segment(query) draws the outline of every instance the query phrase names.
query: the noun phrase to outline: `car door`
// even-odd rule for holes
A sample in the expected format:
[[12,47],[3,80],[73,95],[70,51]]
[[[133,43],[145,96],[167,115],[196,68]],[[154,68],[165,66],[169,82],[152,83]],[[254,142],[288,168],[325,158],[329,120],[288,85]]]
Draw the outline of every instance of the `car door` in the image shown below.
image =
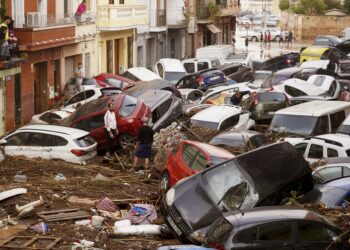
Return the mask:
[[294,243],[295,245],[295,236],[293,230],[293,223],[289,221],[277,221],[279,222],[268,223],[258,226],[257,231],[257,238],[253,244],[253,249],[276,250],[295,250]]
[[54,145],[52,148],[51,155],[52,159],[57,159],[68,160],[70,159],[70,155],[72,155],[70,151],[71,148],[66,145],[68,145],[68,141],[60,136],[52,135]]
[[297,237],[296,250],[310,250],[331,249],[335,248],[328,248],[333,241],[333,237],[340,235],[336,230],[323,224],[311,221],[306,221],[304,222],[297,222]]
[[308,153],[306,157],[306,159],[309,163],[313,163],[324,158],[325,158],[325,149],[322,145],[312,142],[314,143],[311,143]]
[[4,147],[5,155],[16,156],[23,155],[23,151],[27,149],[25,148],[29,145],[27,144],[28,142],[29,132],[18,132],[5,138],[5,139],[7,142]]
[[171,105],[173,101],[173,99],[168,99],[156,108],[152,113],[153,130],[156,131],[167,126],[172,123],[175,119],[174,118],[171,114],[172,114]]
[[36,158],[36,157],[44,159],[51,159],[52,157],[52,152],[54,149],[54,145],[55,145],[53,140],[52,135],[41,132],[32,132],[29,134],[28,141],[27,145],[28,144],[23,151],[24,155],[25,155],[30,158]]
[[305,157],[307,156],[309,147],[308,148],[308,143],[301,143],[297,144],[294,146],[297,150],[299,152]]

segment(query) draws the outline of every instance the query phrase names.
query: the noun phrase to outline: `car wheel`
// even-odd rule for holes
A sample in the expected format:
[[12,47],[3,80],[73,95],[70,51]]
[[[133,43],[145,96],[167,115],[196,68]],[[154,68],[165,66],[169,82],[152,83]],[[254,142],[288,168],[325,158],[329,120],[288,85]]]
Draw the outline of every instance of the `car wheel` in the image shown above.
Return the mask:
[[275,38],[275,41],[278,42],[279,42],[281,38],[278,34]]
[[247,76],[244,78],[244,82],[252,82],[253,81],[253,77],[251,76]]
[[164,171],[162,175],[161,174],[160,183],[160,189],[161,193],[165,193],[164,194],[170,189],[170,176],[168,172],[169,171]]
[[118,138],[118,142],[121,147],[123,148],[127,148],[131,147],[134,143],[134,139],[131,135],[127,134],[121,134]]
[[251,40],[254,42],[257,42],[258,40],[259,39],[255,36],[253,36]]

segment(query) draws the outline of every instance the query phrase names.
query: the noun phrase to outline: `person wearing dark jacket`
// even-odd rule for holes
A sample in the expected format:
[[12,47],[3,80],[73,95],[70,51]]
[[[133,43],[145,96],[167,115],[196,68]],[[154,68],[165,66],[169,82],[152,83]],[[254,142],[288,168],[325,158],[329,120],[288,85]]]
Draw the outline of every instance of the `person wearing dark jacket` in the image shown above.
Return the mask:
[[243,92],[237,91],[230,99],[230,100],[232,104],[233,105],[234,105],[238,106],[241,102],[244,95],[250,94],[250,91],[241,91]]
[[145,169],[148,170],[149,168],[149,163],[152,153],[152,149],[153,139],[154,133],[152,128],[148,125],[149,121],[146,117],[143,121],[144,125],[139,129],[139,132],[138,141],[135,148],[136,148],[134,159],[133,170],[136,170],[136,167],[140,158],[145,160]]

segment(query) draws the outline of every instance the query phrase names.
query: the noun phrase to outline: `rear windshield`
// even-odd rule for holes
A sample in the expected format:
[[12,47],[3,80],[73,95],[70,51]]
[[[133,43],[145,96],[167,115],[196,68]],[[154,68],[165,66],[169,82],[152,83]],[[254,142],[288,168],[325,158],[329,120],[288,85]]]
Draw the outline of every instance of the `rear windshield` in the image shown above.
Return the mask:
[[97,87],[97,81],[95,79],[91,78],[87,78],[83,80],[83,85],[96,85]]
[[75,121],[80,118],[87,115],[95,112],[99,112],[105,110],[110,99],[111,98],[106,97],[105,98],[101,98],[96,100],[91,101],[83,105],[69,116],[63,123],[63,125],[67,125],[68,126]]
[[83,148],[84,147],[88,147],[93,145],[94,143],[95,145],[95,140],[91,137],[88,135],[83,137],[82,137],[75,140],[75,141],[78,146]]
[[265,93],[260,93],[258,96],[258,100],[261,102],[283,101],[287,100],[286,99],[284,94],[283,93],[271,92],[263,92]]
[[121,107],[119,111],[119,113],[122,117],[126,117],[131,115],[135,110],[137,103],[137,99],[131,96],[127,95],[126,95],[123,102]]
[[244,142],[242,137],[241,140],[237,139],[229,139],[213,138],[210,143],[210,144],[218,146],[223,145],[227,145],[233,147],[243,147],[245,144],[245,142]]

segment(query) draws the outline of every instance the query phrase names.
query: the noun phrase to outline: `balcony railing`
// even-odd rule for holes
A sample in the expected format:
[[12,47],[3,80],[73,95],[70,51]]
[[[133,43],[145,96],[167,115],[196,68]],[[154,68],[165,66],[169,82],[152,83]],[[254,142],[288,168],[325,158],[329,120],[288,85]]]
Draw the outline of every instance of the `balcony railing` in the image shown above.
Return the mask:
[[196,12],[198,20],[199,19],[207,19],[210,15],[208,5],[198,5],[197,8]]
[[0,69],[6,69],[16,67],[20,64],[27,60],[27,57],[23,54],[22,58],[21,56],[19,46],[18,44],[17,44],[0,43]]
[[100,6],[98,10],[98,15],[99,29],[107,29],[119,27],[134,27],[142,25],[147,25],[149,16],[148,9],[148,5],[126,5],[112,6],[106,5],[108,6]]

